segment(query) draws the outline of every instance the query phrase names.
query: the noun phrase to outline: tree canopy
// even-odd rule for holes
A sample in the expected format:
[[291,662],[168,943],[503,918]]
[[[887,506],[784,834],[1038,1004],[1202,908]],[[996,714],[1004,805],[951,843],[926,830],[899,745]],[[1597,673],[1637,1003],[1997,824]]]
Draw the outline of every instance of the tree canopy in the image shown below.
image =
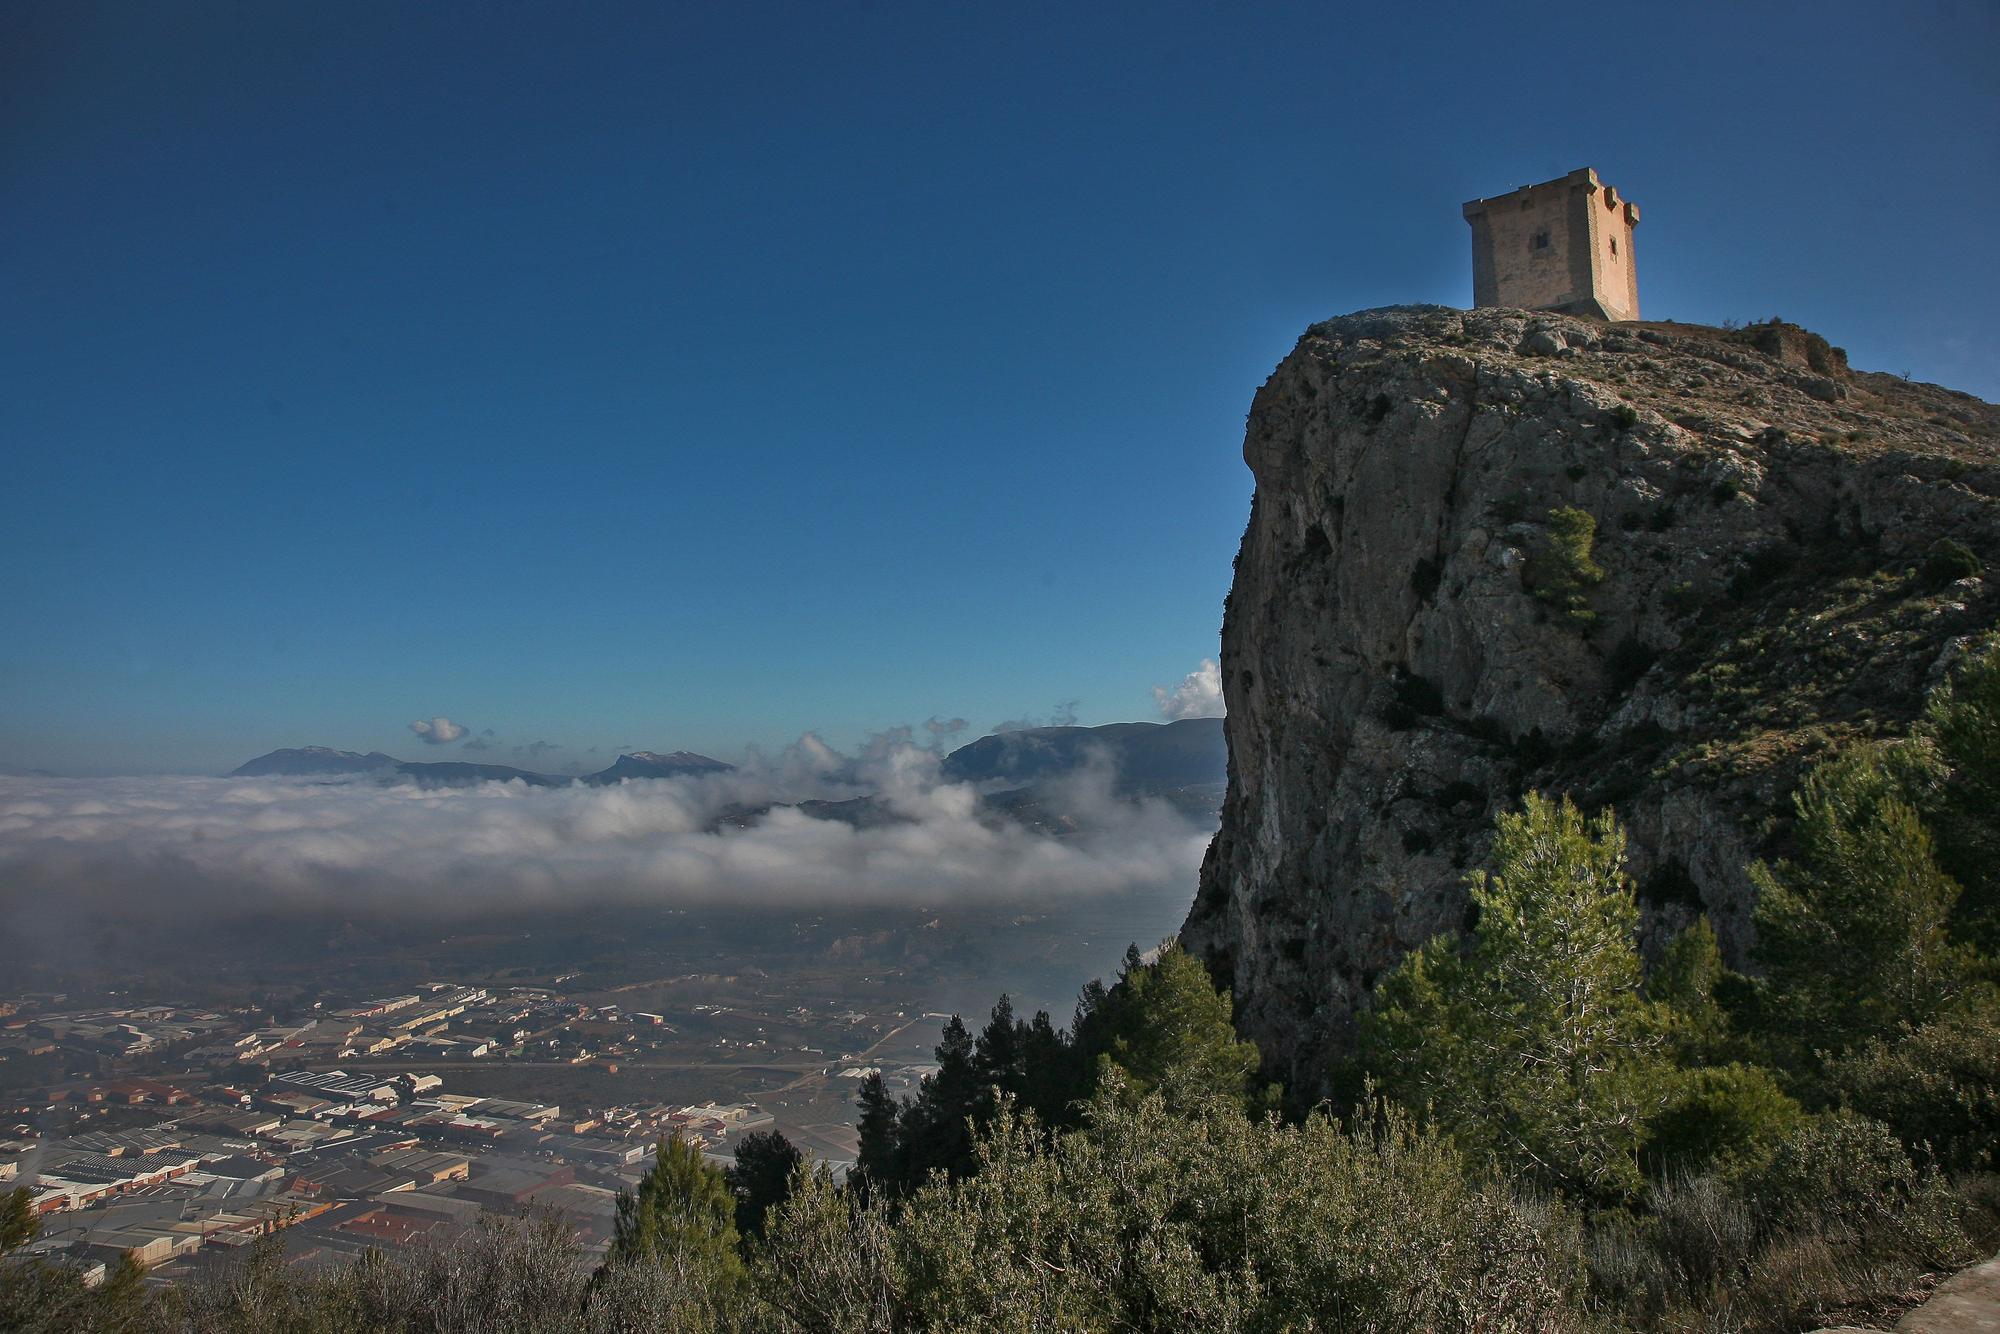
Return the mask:
[[1625,868],[1625,838],[1608,812],[1587,822],[1572,803],[1529,793],[1522,812],[1499,817],[1492,870],[1470,877],[1477,922],[1467,947],[1450,935],[1435,937],[1384,979],[1362,1031],[1367,1064],[1405,1105],[1427,1110],[1466,1144],[1551,1185],[1589,1198],[1616,1195],[1634,1188],[1644,1120],[1658,1098],[1663,1027],[1657,1008],[1640,995],[1642,969],[1636,947],[1637,905]]

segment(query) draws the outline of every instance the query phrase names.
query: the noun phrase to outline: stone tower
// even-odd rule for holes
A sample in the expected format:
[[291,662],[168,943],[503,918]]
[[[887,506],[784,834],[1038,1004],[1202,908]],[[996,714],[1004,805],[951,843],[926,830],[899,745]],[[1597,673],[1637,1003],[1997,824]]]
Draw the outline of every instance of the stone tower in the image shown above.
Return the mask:
[[1473,229],[1474,306],[1553,310],[1617,321],[1639,319],[1633,231],[1641,218],[1637,206],[1623,199],[1586,166],[1550,182],[1523,187],[1505,195],[1464,203],[1462,213]]

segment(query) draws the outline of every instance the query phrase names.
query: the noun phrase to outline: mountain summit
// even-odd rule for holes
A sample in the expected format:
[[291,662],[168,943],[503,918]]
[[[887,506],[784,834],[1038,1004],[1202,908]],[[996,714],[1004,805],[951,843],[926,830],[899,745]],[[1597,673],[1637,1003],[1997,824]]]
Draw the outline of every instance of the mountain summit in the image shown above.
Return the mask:
[[584,777],[581,781],[593,785],[609,785],[632,779],[647,779],[704,775],[731,771],[735,766],[692,752],[679,750],[666,754],[644,751],[622,754],[607,768]]
[[401,764],[395,758],[381,752],[358,753],[319,746],[278,749],[248,761],[229,773],[227,777],[298,776],[392,772]]
[[1043,782],[1100,761],[1114,769],[1120,790],[1146,794],[1225,781],[1227,760],[1222,718],[1195,718],[1166,723],[1117,723],[1091,727],[1069,726],[1024,729],[990,734],[949,753],[942,765],[943,777],[952,782],[1003,781],[1020,785]]

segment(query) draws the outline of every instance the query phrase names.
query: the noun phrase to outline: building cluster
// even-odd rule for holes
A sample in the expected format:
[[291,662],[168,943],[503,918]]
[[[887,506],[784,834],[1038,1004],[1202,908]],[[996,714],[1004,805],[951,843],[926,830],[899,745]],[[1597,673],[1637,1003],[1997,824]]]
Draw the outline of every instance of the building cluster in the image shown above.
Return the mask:
[[[155,1281],[170,1281],[264,1236],[284,1231],[289,1255],[331,1258],[449,1238],[488,1212],[547,1211],[568,1218],[587,1245],[602,1247],[610,1237],[617,1193],[636,1184],[658,1139],[675,1133],[720,1157],[732,1135],[770,1125],[773,1118],[752,1104],[636,1104],[568,1111],[553,1103],[452,1092],[448,1076],[380,1056],[469,1031],[528,1049],[627,1049],[627,1034],[671,1031],[664,1017],[577,1005],[540,990],[495,997],[480,988],[442,987],[273,1024],[268,1013],[217,1013],[160,1008],[54,1013],[62,998],[35,998],[0,1015],[0,1190],[25,1188],[43,1220],[43,1233],[23,1254],[77,1265],[90,1277],[127,1252],[147,1264]],[[80,1066],[102,1069],[99,1078],[77,1078]]]
[[[80,1065],[110,1068],[151,1061],[206,1068],[313,1066],[360,1060],[420,1065],[487,1059],[600,1065],[615,1070],[618,1062],[656,1051],[680,1031],[661,1014],[579,1004],[540,988],[514,988],[497,995],[484,988],[438,985],[417,993],[378,998],[334,1010],[316,1008],[280,1022],[269,1016],[158,1006],[53,1013],[62,997],[42,997],[0,1006],[0,1089],[18,1089],[28,1082],[8,1074],[40,1059],[71,1069]],[[145,1101],[112,1087],[110,1078],[56,1089],[56,1097],[80,1096],[96,1101]]]

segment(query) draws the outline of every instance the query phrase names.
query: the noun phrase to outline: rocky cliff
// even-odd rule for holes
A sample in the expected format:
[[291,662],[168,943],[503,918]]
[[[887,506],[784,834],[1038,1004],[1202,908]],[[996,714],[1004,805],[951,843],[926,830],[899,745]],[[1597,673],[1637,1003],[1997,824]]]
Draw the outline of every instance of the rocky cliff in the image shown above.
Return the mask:
[[1845,739],[1905,729],[1949,659],[2000,616],[2000,408],[1936,387],[1850,371],[1840,350],[1788,324],[1725,330],[1669,324],[1605,324],[1519,311],[1421,308],[1369,311],[1313,326],[1256,395],[1243,448],[1257,486],[1222,630],[1231,788],[1183,938],[1235,992],[1240,1026],[1298,1093],[1322,1090],[1373,982],[1415,944],[1465,923],[1467,871],[1483,863],[1493,815],[1530,786],[1617,808],[1628,830],[1651,945],[1703,910],[1739,964],[1752,944],[1747,860],[1784,849],[1783,799],[1805,763]]

